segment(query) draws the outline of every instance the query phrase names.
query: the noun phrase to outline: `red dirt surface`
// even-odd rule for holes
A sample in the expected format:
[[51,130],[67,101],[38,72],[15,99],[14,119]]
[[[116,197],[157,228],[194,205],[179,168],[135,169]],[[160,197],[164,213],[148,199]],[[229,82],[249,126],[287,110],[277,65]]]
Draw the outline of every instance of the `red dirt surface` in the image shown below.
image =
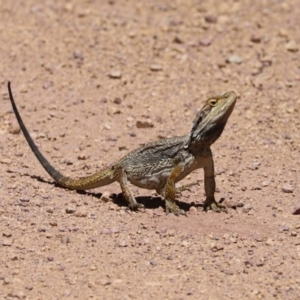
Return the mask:
[[[0,299],[277,299],[300,299],[300,216],[292,213],[300,211],[299,187],[300,151],[300,83],[299,37],[300,11],[299,1],[197,1],[193,0],[163,1],[130,1],[120,0],[96,1],[19,0],[0,2],[1,97],[0,118]],[[162,200],[155,192],[131,187],[138,200],[144,202],[147,209],[136,212],[128,211],[120,196],[120,186],[115,184],[81,194],[57,187],[35,158],[19,129],[8,98],[7,80],[12,82],[13,93],[25,123],[42,152],[63,173],[74,177],[92,174],[143,144],[165,137],[187,134],[196,113],[209,96],[232,90],[238,92],[239,98],[223,134],[212,147],[216,167],[217,199],[225,198],[224,203],[229,207],[228,214],[203,211],[200,204],[205,200],[202,169],[193,173],[182,184],[201,180],[200,185],[182,193],[178,198],[180,206],[188,211],[186,216],[165,215]]]

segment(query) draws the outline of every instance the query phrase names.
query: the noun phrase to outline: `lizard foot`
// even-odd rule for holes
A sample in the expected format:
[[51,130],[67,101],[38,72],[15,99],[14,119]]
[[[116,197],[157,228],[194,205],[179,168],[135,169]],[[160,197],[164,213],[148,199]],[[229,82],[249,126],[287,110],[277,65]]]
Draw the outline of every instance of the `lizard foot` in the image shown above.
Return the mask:
[[130,203],[128,206],[129,209],[133,211],[134,211],[144,208],[144,205],[139,203]]
[[167,214],[172,213],[176,215],[177,216],[182,215],[186,215],[186,212],[178,207],[178,206],[174,201],[170,201],[166,200],[165,203],[166,208],[166,212]]
[[227,210],[225,206],[220,203],[216,202],[215,199],[207,199],[204,203],[203,207],[205,211],[207,210],[211,210],[215,212],[226,212],[227,214]]

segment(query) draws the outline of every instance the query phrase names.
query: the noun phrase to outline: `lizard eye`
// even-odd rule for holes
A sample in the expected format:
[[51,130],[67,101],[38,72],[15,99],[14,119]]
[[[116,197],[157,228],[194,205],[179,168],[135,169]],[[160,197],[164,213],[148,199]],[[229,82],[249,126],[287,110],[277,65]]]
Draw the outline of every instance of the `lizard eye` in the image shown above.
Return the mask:
[[209,102],[210,106],[211,106],[213,107],[217,105],[217,100],[213,99],[212,98]]

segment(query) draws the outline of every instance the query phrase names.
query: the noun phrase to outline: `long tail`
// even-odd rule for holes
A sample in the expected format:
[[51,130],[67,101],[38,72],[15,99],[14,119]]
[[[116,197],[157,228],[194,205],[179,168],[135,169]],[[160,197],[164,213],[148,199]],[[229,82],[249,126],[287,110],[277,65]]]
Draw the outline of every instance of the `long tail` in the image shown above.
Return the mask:
[[114,181],[112,169],[108,168],[103,170],[93,175],[78,179],[73,179],[63,175],[53,167],[40,151],[32,139],[22,119],[16,106],[14,98],[11,89],[10,82],[8,82],[8,90],[10,99],[12,106],[20,127],[31,149],[41,164],[51,177],[61,186],[69,189],[78,190],[84,190],[91,189],[97,187],[106,185]]

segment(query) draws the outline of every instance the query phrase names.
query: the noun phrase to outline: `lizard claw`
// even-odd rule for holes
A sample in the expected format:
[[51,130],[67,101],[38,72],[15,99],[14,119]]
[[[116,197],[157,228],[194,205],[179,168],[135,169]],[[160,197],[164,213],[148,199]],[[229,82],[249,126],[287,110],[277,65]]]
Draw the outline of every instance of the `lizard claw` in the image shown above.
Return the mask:
[[172,201],[167,201],[166,199],[165,204],[166,208],[166,212],[167,214],[172,213],[177,216],[181,215],[185,215],[186,217],[186,212],[184,210],[180,209],[176,203]]
[[206,199],[206,201],[204,203],[203,207],[205,211],[210,210],[214,211],[215,212],[223,212],[227,213],[227,208],[223,205],[222,204],[215,201],[215,199]]
[[133,211],[140,210],[138,209],[143,209],[144,207],[144,205],[139,203],[130,203],[128,206],[129,209]]

